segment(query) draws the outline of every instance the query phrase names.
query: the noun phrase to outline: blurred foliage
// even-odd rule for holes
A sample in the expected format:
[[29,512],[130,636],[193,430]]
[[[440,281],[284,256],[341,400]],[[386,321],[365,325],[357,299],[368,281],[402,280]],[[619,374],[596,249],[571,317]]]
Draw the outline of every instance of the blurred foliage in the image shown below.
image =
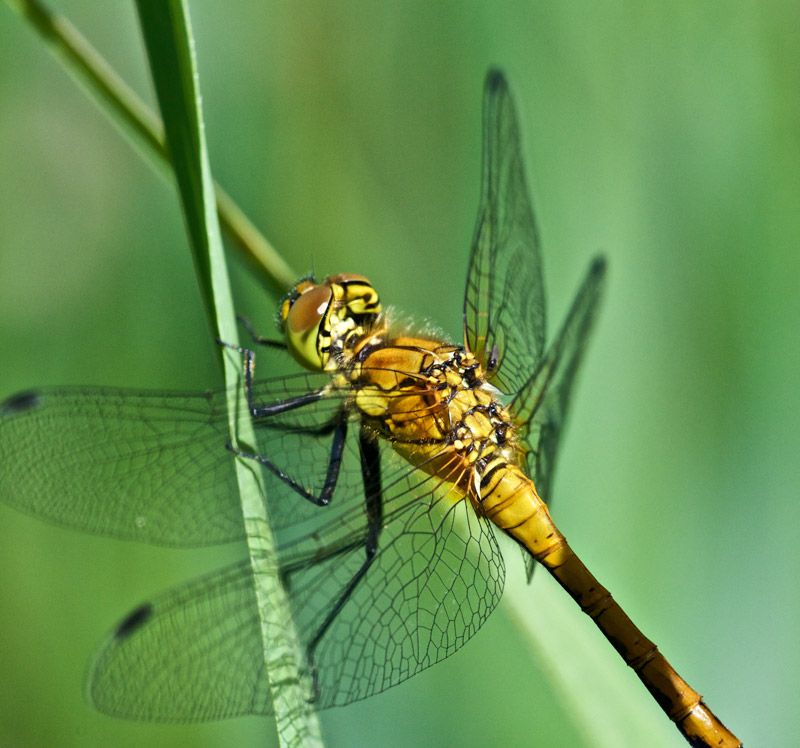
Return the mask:
[[[395,304],[457,336],[467,256],[478,196],[481,82],[490,63],[506,68],[521,109],[534,199],[542,228],[553,331],[591,255],[600,248],[610,259],[611,282],[580,382],[556,480],[554,516],[581,556],[679,670],[747,744],[790,745],[800,742],[793,692],[800,604],[797,588],[796,511],[800,431],[797,279],[800,275],[800,42],[800,5],[674,1],[655,5],[571,3],[282,3],[192,4],[213,173],[298,272],[362,272]],[[202,389],[218,382],[174,189],[151,171],[66,76],[19,17],[2,4],[0,11],[0,334],[0,397],[34,385],[78,383]],[[94,538],[44,525],[0,506],[0,745],[268,745],[274,728],[258,718],[182,728],[129,724],[94,714],[80,697],[85,663],[107,628],[152,593],[241,554],[241,548],[179,553]],[[455,657],[380,697],[322,715],[329,745],[582,745],[500,607],[483,631]],[[152,100],[132,6],[65,0],[58,6],[147,100]],[[242,266],[233,270],[238,308],[268,334],[275,304]],[[548,609],[536,621],[547,631]]]

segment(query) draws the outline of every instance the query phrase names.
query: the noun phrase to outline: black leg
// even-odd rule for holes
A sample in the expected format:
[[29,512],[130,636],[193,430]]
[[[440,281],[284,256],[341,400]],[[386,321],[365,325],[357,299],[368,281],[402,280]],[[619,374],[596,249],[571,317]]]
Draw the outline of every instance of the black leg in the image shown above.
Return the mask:
[[268,417],[310,404],[319,400],[325,395],[325,389],[316,390],[299,396],[265,406],[256,406],[253,400],[253,382],[255,367],[255,353],[248,349],[230,344],[217,339],[216,343],[236,351],[244,356],[244,385],[248,403],[248,408],[252,417],[256,419]]
[[325,506],[329,504],[336,487],[342,460],[348,425],[347,411],[342,409],[333,424],[333,436],[325,481],[319,495],[314,495],[281,470],[265,456],[243,452],[229,443],[226,445],[229,450],[239,456],[256,460],[294,490],[301,496],[317,506]]
[[273,340],[261,337],[255,330],[253,326],[248,319],[241,315],[237,315],[237,319],[245,328],[253,341],[258,345],[286,350],[287,346],[284,340]]
[[288,411],[314,403],[322,399],[325,395],[325,390],[320,390],[314,391],[278,402],[267,405],[257,406],[253,403],[252,396],[253,398],[251,385],[246,381],[245,385],[248,399],[248,406],[251,416],[257,420],[266,418],[284,413]]
[[[333,437],[325,481],[319,496],[311,493],[279,468],[265,456],[246,452],[228,442],[227,448],[236,455],[258,461],[300,495],[317,506],[324,506],[329,503],[336,487],[340,470],[347,430],[347,410],[342,408],[332,422],[319,429],[307,429],[308,433],[322,434],[332,426]],[[253,351],[218,340],[219,344],[230,348],[244,355],[244,384],[250,415],[257,420],[263,420],[317,402],[325,396],[324,388],[278,402],[260,406],[255,406],[253,392],[253,379],[255,367],[255,355]]]
[[367,522],[367,531],[363,542],[366,558],[344,589],[331,610],[307,646],[306,653],[313,685],[314,699],[318,698],[319,692],[318,676],[314,658],[316,648],[357,587],[368,571],[376,557],[379,537],[383,521],[383,503],[381,483],[379,445],[362,425],[359,437],[362,476],[364,485]]

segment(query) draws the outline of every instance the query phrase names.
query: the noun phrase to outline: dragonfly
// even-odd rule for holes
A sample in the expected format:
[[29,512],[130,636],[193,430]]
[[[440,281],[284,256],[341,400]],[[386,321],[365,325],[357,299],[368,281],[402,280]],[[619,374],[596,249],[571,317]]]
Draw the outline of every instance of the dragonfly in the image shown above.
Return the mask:
[[[477,632],[501,598],[505,568],[496,533],[503,533],[521,546],[529,578],[537,564],[547,569],[601,630],[691,745],[728,747],[741,745],[581,562],[554,523],[543,497],[550,497],[557,454],[575,378],[604,285],[605,261],[593,260],[555,341],[546,348],[544,289],[539,235],[527,189],[517,114],[504,74],[491,70],[484,89],[482,188],[463,305],[463,342],[453,343],[394,319],[369,281],[356,273],[302,278],[281,303],[279,315],[283,341],[253,339],[270,347],[269,356],[292,357],[304,370],[257,380],[254,351],[242,348],[245,399],[235,417],[253,419],[255,444],[230,443],[227,391],[183,393],[94,388],[51,388],[19,393],[0,404],[0,498],[13,508],[71,528],[124,539],[178,547],[213,545],[244,539],[245,531],[236,488],[235,459],[246,459],[263,473],[270,520],[276,535],[281,578],[304,651],[314,709],[344,705],[386,690],[454,653]],[[88,693],[97,709],[116,716],[151,721],[195,721],[273,712],[250,558],[177,587],[137,608],[111,632],[92,665]]]

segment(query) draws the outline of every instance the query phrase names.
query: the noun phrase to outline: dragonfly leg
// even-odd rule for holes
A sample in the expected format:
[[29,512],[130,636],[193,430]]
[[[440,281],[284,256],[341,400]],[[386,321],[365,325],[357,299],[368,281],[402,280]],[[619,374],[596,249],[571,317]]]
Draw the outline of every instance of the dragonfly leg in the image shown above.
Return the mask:
[[264,418],[292,410],[315,402],[324,397],[326,390],[322,388],[308,393],[264,406],[256,406],[253,397],[253,382],[255,367],[255,353],[251,350],[216,339],[218,344],[231,349],[243,355],[244,359],[243,369],[244,373],[244,385],[248,403],[248,408],[252,417],[256,419]]
[[[319,495],[313,494],[298,483],[265,456],[244,451],[230,443],[225,446],[236,455],[258,461],[300,495],[317,506],[325,506],[330,502],[338,480],[347,429],[347,411],[343,409],[332,421],[333,437],[325,481]],[[257,420],[263,420],[317,402],[326,394],[324,389],[318,390],[277,402],[259,406],[254,403],[253,382],[255,366],[255,355],[253,351],[218,340],[219,344],[230,348],[244,355],[244,384],[250,415]]]
[[367,530],[363,543],[366,556],[365,560],[342,591],[332,608],[307,646],[306,654],[313,686],[314,700],[318,700],[319,694],[318,672],[315,662],[315,650],[375,560],[378,548],[378,540],[383,521],[383,513],[379,446],[362,426],[359,437],[362,477],[364,483]]
[[238,320],[246,330],[254,342],[258,345],[286,350],[287,346],[284,340],[273,340],[261,337],[256,331],[251,322],[245,317],[241,315],[237,315]]
[[305,499],[318,506],[325,506],[329,504],[337,484],[342,460],[348,425],[347,413],[343,408],[333,423],[333,435],[325,480],[322,488],[319,494],[314,494],[295,481],[265,456],[252,453],[247,453],[228,443],[227,448],[238,456],[256,460]]

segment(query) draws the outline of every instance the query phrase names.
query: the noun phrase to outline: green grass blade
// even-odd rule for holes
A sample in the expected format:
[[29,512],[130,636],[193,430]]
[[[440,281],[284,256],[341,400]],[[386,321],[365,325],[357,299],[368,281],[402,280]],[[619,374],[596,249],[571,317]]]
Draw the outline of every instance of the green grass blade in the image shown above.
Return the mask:
[[[177,182],[200,284],[216,334],[227,342],[236,343],[236,323],[217,219],[212,178],[204,137],[193,43],[186,6],[179,0],[137,0],[137,7],[153,79],[165,127],[166,141]],[[278,567],[264,501],[264,486],[259,472],[246,460],[237,457],[237,471],[260,616],[264,657],[268,671],[279,736],[282,746],[321,745],[319,726],[315,714],[308,706],[307,685],[300,676],[298,667],[300,648],[294,631],[289,604],[277,574]],[[233,414],[237,412],[236,400],[244,396],[240,386],[238,391],[231,386],[231,436],[253,444],[252,423],[233,423]],[[223,355],[223,367],[227,385],[241,384],[241,368],[236,356]]]
[[[164,142],[163,126],[157,115],[144,103],[107,62],[66,18],[49,10],[45,5],[35,0],[6,0],[8,5],[26,19],[41,36],[49,50],[79,84],[159,173],[171,179],[172,175]],[[233,240],[251,266],[265,284],[277,293],[284,293],[298,276],[219,185],[215,184],[218,215],[223,229]]]

